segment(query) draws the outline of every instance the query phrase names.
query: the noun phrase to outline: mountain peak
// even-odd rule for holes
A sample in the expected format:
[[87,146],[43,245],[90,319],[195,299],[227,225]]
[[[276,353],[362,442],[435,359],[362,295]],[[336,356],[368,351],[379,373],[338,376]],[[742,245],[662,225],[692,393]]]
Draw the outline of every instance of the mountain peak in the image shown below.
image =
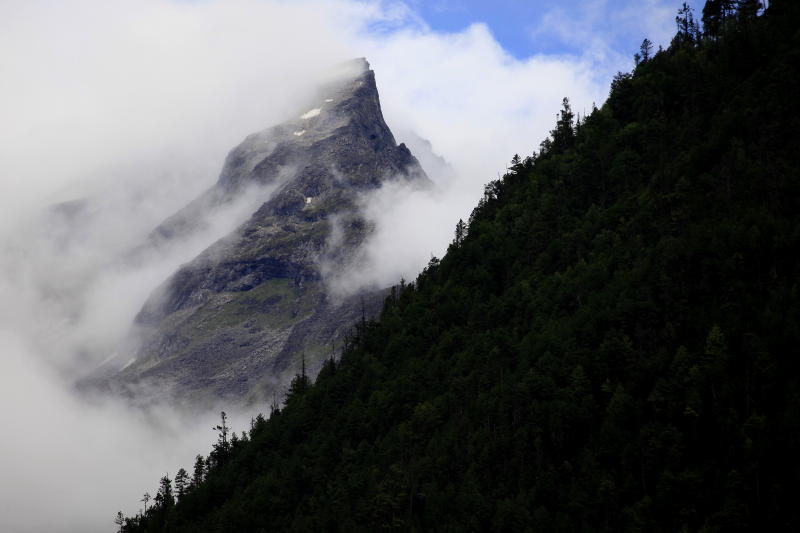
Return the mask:
[[[429,183],[427,176],[405,145],[398,145],[383,117],[374,72],[365,58],[356,58],[335,67],[311,99],[286,121],[248,136],[228,154],[217,182],[211,189],[157,227],[151,234],[151,241],[157,242],[183,235],[202,224],[202,217],[215,206],[228,202],[251,185],[281,187],[285,198],[291,181],[296,183],[295,191],[303,189],[303,197],[318,196],[322,189],[340,188],[344,186],[365,189],[378,187],[384,180],[397,178],[417,180],[421,183]],[[378,157],[382,164],[372,167],[363,163]],[[312,172],[307,169],[325,169],[321,172]],[[291,191],[290,196],[299,196]]]
[[251,135],[229,153],[216,185],[153,232],[168,240],[197,225],[219,204],[252,192],[251,185],[267,186],[270,194],[245,223],[179,269],[154,292],[138,314],[135,326],[141,343],[130,355],[137,360],[118,375],[123,382],[145,381],[159,384],[186,399],[206,396],[239,397],[265,392],[264,387],[281,385],[294,374],[293,364],[301,352],[307,355],[312,369],[364,311],[376,312],[384,296],[382,291],[332,297],[326,280],[353,266],[372,227],[363,214],[362,194],[375,189],[390,179],[430,184],[416,157],[402,144],[398,146],[382,115],[374,73],[364,58],[345,63],[304,108],[287,121]]
[[357,74],[361,74],[371,70],[370,64],[365,57],[358,57],[345,62],[341,65],[346,69],[352,69],[357,70]]
[[[238,189],[252,180],[262,185],[271,183],[288,167],[301,165],[318,156],[331,155],[332,150],[338,158],[346,158],[345,149],[366,148],[375,153],[399,150],[407,153],[406,147],[398,147],[394,138],[383,117],[374,73],[364,57],[346,62],[335,73],[334,78],[323,85],[312,100],[293,117],[285,122],[249,136],[228,155],[217,185],[226,189]],[[406,174],[406,167],[418,165],[410,154],[403,153],[403,160],[394,174]],[[372,176],[379,179],[362,179],[356,181],[377,185],[384,177]]]

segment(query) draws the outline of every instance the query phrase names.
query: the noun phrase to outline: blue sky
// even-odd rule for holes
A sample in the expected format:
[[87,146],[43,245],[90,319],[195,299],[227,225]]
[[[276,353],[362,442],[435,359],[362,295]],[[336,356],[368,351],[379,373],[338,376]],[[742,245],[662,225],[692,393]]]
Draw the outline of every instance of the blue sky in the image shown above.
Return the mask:
[[[674,27],[674,16],[681,3],[676,0],[498,0],[493,1],[471,0],[410,0],[406,3],[435,31],[458,32],[473,23],[485,23],[499,43],[512,55],[520,60],[535,54],[582,54],[591,43],[598,47],[599,40],[618,53],[632,55],[645,36],[665,46]],[[702,1],[693,1],[695,9],[702,6]]]

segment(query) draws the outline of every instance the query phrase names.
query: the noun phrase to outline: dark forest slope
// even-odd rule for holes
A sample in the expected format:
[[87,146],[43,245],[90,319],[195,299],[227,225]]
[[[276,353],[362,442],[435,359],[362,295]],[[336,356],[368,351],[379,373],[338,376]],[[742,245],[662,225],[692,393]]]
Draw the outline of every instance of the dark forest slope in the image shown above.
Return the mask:
[[302,375],[294,380],[285,407],[256,422],[245,439],[220,441],[176,505],[164,482],[158,504],[144,516],[129,518],[125,531],[375,531],[381,529],[429,531],[799,531],[800,525],[796,486],[800,480],[800,301],[797,294],[800,277],[800,6],[792,0],[775,1],[761,17],[707,10],[705,36],[687,24],[669,49],[642,60],[633,73],[617,76],[606,104],[574,126],[568,107],[538,156],[517,161],[504,178],[488,185],[483,199],[440,263],[434,260],[415,282],[397,288],[377,321],[359,325],[340,360],[326,364],[313,386]]

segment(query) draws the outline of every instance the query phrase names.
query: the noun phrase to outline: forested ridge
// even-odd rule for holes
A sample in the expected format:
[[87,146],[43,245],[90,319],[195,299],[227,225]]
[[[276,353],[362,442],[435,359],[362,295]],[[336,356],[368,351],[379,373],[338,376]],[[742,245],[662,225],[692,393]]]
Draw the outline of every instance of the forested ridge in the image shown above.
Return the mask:
[[607,102],[584,117],[574,117],[567,99],[555,128],[531,157],[515,157],[505,177],[490,183],[468,221],[457,225],[455,238],[442,260],[433,259],[415,281],[395,286],[378,320],[358,323],[344,351],[326,363],[313,384],[303,372],[295,378],[284,402],[240,436],[230,434],[223,419],[213,451],[174,481],[164,477],[154,503],[137,516],[117,519],[126,532],[269,531],[414,531],[657,532],[800,531],[798,500],[800,433],[800,133],[800,4],[792,0],[773,0],[765,12],[751,1],[710,0],[697,18],[684,6],[676,19],[678,32],[668,49],[656,51],[644,41],[633,72],[616,75]]

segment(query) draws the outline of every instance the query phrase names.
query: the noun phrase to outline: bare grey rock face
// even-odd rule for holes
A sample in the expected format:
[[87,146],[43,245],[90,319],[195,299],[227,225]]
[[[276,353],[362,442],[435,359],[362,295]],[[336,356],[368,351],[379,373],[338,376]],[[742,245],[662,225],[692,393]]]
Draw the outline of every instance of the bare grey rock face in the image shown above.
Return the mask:
[[359,196],[389,180],[406,180],[426,187],[428,179],[417,160],[403,144],[398,145],[383,118],[373,72],[364,59],[353,62],[351,76],[323,87],[316,101],[294,119],[250,136],[228,154],[217,184],[154,230],[150,238],[157,243],[180,238],[202,223],[206,212],[247,193],[252,185],[275,187],[275,192],[243,225],[180,268],[152,294],[134,321],[137,344],[129,350],[134,360],[110,379],[115,385],[150,386],[186,402],[256,399],[282,387],[297,372],[302,355],[312,372],[363,313],[376,314],[382,302],[383,290],[337,297],[330,292],[322,274],[344,268],[358,252],[371,228],[359,211]]

